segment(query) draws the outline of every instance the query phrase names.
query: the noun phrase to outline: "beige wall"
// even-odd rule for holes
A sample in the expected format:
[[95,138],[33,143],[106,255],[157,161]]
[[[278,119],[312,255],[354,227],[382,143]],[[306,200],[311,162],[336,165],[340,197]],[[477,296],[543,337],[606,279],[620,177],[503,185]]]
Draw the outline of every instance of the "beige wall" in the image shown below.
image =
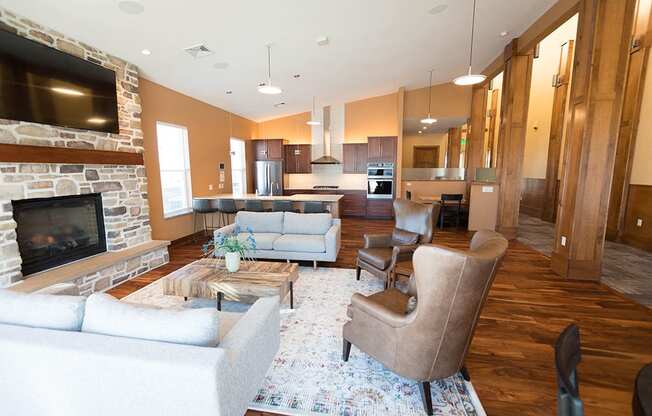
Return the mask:
[[639,122],[634,154],[630,183],[640,185],[652,185],[652,149],[652,64],[648,64],[645,76],[645,84],[642,98],[640,118]]
[[[256,133],[256,123],[230,113],[141,78],[140,83],[140,92],[142,103],[142,127],[144,135],[145,163],[148,180],[148,195],[153,239],[174,240],[193,233],[193,215],[189,214],[167,219],[163,218],[162,196],[160,180],[156,134],[156,122],[160,121],[186,127],[188,131],[193,196],[203,196],[231,192],[231,181],[229,143],[231,135],[244,139],[250,139]],[[218,189],[218,165],[222,161],[226,166],[225,189]],[[212,183],[214,190],[208,190]]]
[[393,93],[387,95],[369,98],[351,102],[345,104],[345,142],[366,142],[369,136],[398,136],[398,93]]
[[448,133],[436,133],[434,134],[428,134],[406,135],[403,138],[402,168],[412,168],[413,164],[414,146],[440,146],[439,155],[439,167],[441,168],[445,167],[445,156],[447,148],[448,137]]
[[[444,118],[455,117],[468,118],[470,115],[471,99],[471,87],[461,87],[450,83],[433,85],[432,90],[431,115],[436,118]],[[420,119],[427,115],[428,109],[428,87],[419,89],[405,91],[404,113],[403,119]]]
[[576,14],[548,36],[540,43],[539,57],[533,61],[532,78],[527,125],[525,151],[523,167],[523,176],[531,178],[546,178],[547,159],[551,125],[553,102],[555,89],[552,85],[552,78],[558,71],[561,45],[576,38],[578,18]]
[[311,112],[305,112],[297,114],[270,120],[258,123],[258,137],[267,139],[278,138],[284,139],[293,144],[311,144],[311,127],[305,123],[311,119]]

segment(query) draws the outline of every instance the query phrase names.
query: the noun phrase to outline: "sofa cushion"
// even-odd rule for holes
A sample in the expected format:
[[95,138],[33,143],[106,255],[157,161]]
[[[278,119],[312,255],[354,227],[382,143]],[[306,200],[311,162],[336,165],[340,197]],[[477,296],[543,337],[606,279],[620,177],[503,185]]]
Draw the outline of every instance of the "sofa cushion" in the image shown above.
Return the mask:
[[122,302],[107,294],[95,293],[87,298],[85,315],[83,321],[82,332],[86,332],[114,336],[198,346],[214,347],[218,344],[219,338],[218,311],[213,308],[189,309],[161,309],[143,305],[138,305]]
[[[278,233],[252,233],[255,240],[257,250],[273,250],[273,244],[275,240],[279,238],[282,235]],[[248,233],[240,233],[237,238],[241,241],[246,241],[250,234]]]
[[325,239],[323,235],[288,234],[284,234],[274,241],[274,250],[281,251],[303,252],[322,253],[326,251]]
[[285,212],[283,224],[283,234],[295,234],[318,235],[323,235],[327,233],[333,223],[331,214],[327,213],[315,214],[305,214],[301,213]]
[[245,231],[250,229],[254,233],[283,233],[283,212],[252,212],[242,211],[237,213],[236,218],[236,225]]
[[0,290],[0,323],[67,331],[81,331],[84,315],[85,297],[45,294],[28,294],[6,290]]
[[367,248],[358,250],[358,259],[375,267],[380,270],[384,270],[388,267],[391,262],[392,252],[392,247],[382,247],[380,248]]

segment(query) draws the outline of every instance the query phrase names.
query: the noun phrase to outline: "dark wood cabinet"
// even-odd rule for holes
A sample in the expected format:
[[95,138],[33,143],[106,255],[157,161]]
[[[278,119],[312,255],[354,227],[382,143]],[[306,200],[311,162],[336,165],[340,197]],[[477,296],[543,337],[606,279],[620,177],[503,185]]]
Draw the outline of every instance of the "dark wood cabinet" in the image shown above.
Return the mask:
[[267,140],[254,140],[253,144],[255,155],[255,160],[259,161],[276,160],[283,160],[283,139],[269,139]]
[[301,144],[297,145],[283,145],[285,156],[285,173],[293,174],[294,173],[312,173],[311,156],[311,145],[307,144]]
[[367,199],[366,204],[366,216],[372,218],[393,218],[393,199]]
[[368,145],[364,143],[360,144],[343,144],[343,173],[358,173],[363,174],[367,173],[367,163]]
[[321,190],[307,189],[303,190],[295,189],[290,190],[285,190],[284,195],[289,196],[297,194],[312,194],[335,195],[343,195],[343,197],[340,201],[340,215],[347,217],[362,217],[366,216],[366,209],[367,203],[365,190]]
[[368,162],[379,163],[393,163],[396,159],[396,155],[397,137],[393,136],[388,136],[384,137],[368,137]]

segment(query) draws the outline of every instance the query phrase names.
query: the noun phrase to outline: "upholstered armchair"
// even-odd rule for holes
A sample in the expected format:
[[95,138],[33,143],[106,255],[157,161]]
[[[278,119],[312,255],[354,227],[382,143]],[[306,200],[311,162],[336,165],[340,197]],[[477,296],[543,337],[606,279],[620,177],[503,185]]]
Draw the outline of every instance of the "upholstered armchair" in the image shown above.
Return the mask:
[[356,279],[360,280],[361,269],[363,269],[385,281],[385,287],[391,286],[395,279],[394,268],[399,261],[410,260],[419,244],[431,243],[433,236],[433,220],[438,217],[439,205],[425,205],[402,199],[397,199],[393,203],[396,221],[394,231],[390,234],[364,234],[364,247],[358,251],[356,267]]
[[348,361],[352,344],[401,376],[418,381],[425,409],[428,414],[432,415],[432,404],[430,390],[430,381],[447,378],[460,372],[468,379],[464,363],[479,316],[501,260],[507,248],[507,240],[501,235],[492,231],[482,230],[476,233],[471,241],[469,250],[462,251],[434,245],[423,245],[417,248],[413,257],[414,272],[410,280],[406,294],[394,288],[369,296],[354,293],[348,311],[349,321],[343,327],[343,360]]

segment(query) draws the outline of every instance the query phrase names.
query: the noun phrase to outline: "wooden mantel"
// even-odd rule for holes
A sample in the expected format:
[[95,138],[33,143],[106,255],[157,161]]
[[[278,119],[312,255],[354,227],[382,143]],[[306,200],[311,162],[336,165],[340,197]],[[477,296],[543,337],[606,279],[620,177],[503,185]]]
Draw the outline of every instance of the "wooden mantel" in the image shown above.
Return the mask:
[[144,165],[143,155],[139,153],[83,149],[26,145],[6,144],[0,144],[0,162],[17,163],[56,163],[98,165]]

